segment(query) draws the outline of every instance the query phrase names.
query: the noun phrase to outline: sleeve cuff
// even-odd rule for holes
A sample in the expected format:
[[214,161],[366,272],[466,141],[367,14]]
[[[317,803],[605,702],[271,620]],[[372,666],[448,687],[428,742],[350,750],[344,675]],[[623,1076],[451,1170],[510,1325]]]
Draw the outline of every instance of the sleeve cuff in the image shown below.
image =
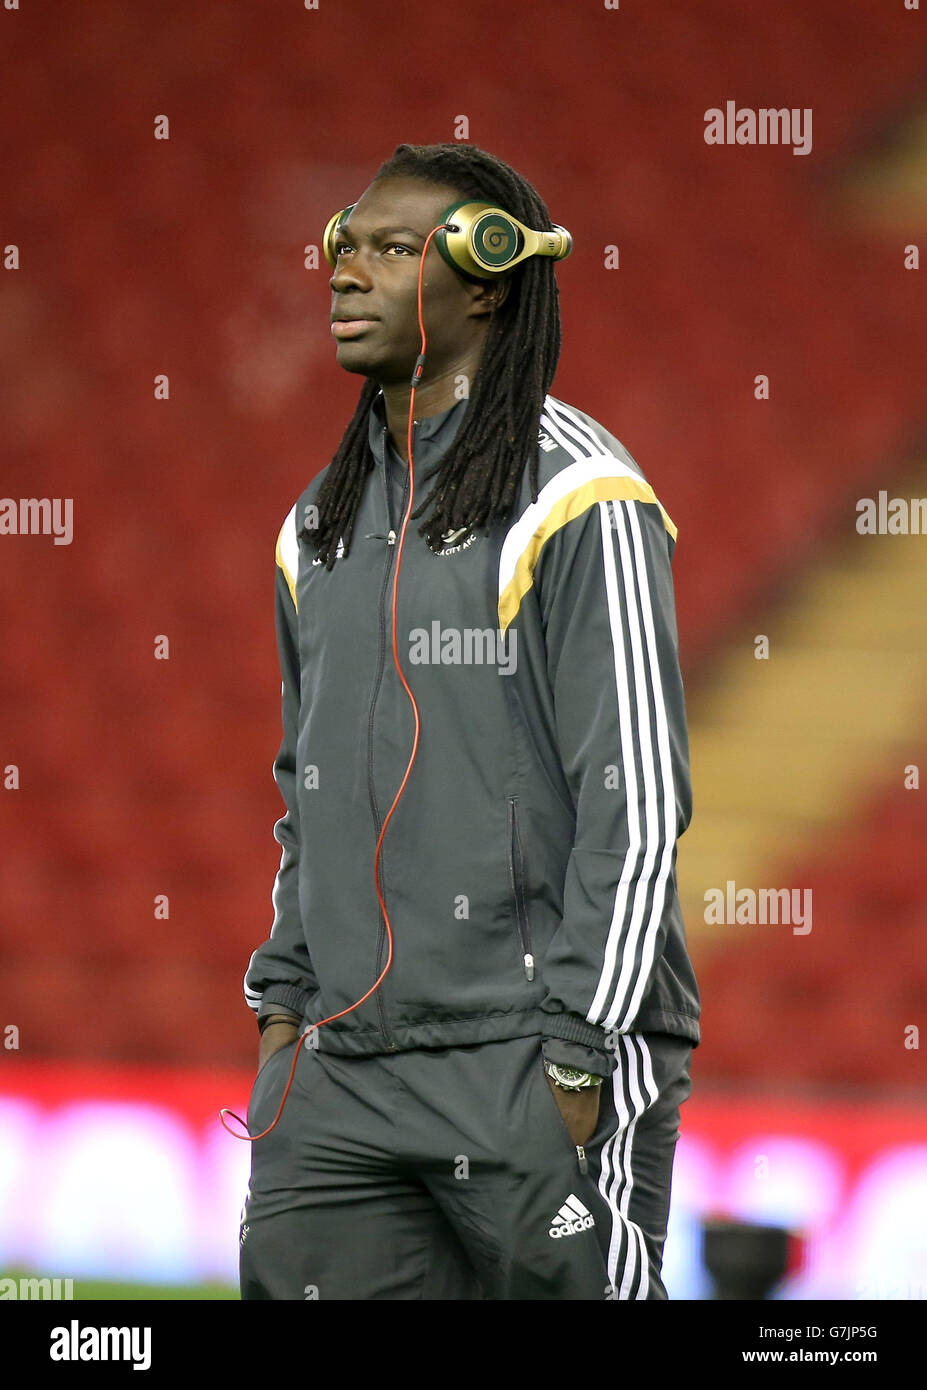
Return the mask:
[[281,983],[270,985],[264,991],[257,1011],[258,1023],[270,1013],[293,1013],[301,1020],[312,997],[311,993],[298,985]]
[[561,1065],[574,1067],[608,1079],[617,1065],[614,1050],[608,1046],[609,1034],[599,1026],[590,1024],[582,1017],[566,1012],[544,1012],[542,1053],[546,1059]]
[[614,1066],[614,1056],[582,1045],[556,1038],[543,1040],[542,1051],[544,1059],[558,1065],[572,1068],[605,1078],[610,1076]]

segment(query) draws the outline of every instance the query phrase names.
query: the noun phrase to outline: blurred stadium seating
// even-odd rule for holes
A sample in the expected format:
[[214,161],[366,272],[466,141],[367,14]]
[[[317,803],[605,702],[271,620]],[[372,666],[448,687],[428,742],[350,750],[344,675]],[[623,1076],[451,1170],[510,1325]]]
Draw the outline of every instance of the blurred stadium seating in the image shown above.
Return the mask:
[[[529,64],[513,64],[510,48],[470,37],[497,19],[490,0],[473,0],[467,35],[448,15],[396,0],[389,32],[336,9],[297,21],[273,6],[124,6],[112,0],[85,14],[64,4],[22,15],[5,77],[5,240],[21,246],[22,270],[5,275],[0,341],[0,407],[9,448],[1,491],[8,496],[74,496],[74,546],[4,541],[0,615],[5,657],[0,702],[4,762],[21,766],[22,790],[2,796],[1,962],[4,1001],[34,1056],[250,1065],[256,1041],[239,983],[250,953],[268,931],[279,800],[269,774],[279,735],[272,601],[274,537],[293,498],[332,454],[356,397],[357,382],[338,378],[327,333],[327,275],[302,269],[303,250],[399,142],[448,139],[457,110],[471,113],[471,138],[523,170],[575,237],[576,254],[558,270],[566,341],[555,392],[599,417],[633,451],[680,530],[675,570],[683,662],[691,708],[731,632],[777,604],[853,521],[853,498],[889,485],[923,431],[922,319],[899,249],[914,234],[877,235],[852,213],[845,188],[915,109],[922,59],[894,19],[835,1],[749,8],[725,0],[621,9],[621,30],[596,72],[604,16],[593,8],[535,8]],[[911,1056],[885,1038],[924,998],[923,798],[887,788],[888,774],[827,854],[795,868],[841,935],[759,939],[697,955],[707,1013],[701,1077],[908,1085]],[[814,106],[814,157],[704,145],[702,111],[727,99],[760,104]],[[419,44],[457,44],[462,77],[450,96]],[[419,85],[361,80],[393,71],[411,54]],[[601,274],[602,247],[620,246],[621,271]],[[152,139],[154,116],[170,115],[171,141]],[[770,402],[753,400],[755,374],[771,377]],[[170,402],[153,399],[156,374],[169,374]],[[927,740],[927,718],[912,733],[912,763]],[[170,637],[170,661],[152,659],[160,633]],[[154,918],[155,895],[169,895],[170,919]],[[350,110],[335,107],[352,73]]]

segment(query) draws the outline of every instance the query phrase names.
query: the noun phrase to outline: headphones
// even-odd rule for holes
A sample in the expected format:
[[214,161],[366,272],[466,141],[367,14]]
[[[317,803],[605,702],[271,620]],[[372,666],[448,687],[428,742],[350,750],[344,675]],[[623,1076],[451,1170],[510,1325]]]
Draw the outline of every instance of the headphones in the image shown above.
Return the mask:
[[[449,206],[439,218],[439,223],[452,223],[456,230],[440,230],[435,237],[435,243],[442,257],[452,268],[468,278],[480,281],[489,280],[512,269],[518,264],[535,255],[561,260],[571,253],[572,237],[566,229],[556,224],[550,231],[536,231],[528,228],[512,215],[487,202],[462,201]],[[337,262],[335,236],[356,205],[352,204],[335,214],[327,223],[323,238],[323,252],[333,270]]]

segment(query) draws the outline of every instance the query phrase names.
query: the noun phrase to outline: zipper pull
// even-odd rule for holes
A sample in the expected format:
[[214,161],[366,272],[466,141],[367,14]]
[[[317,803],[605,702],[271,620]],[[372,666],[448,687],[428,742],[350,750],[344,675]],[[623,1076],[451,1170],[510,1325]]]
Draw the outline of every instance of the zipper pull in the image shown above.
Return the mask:
[[390,545],[395,545],[397,538],[397,533],[391,529],[387,536],[377,533],[367,533],[365,536],[366,539],[373,539],[384,540]]
[[576,1147],[578,1158],[579,1171],[585,1176],[588,1172],[588,1162],[585,1153],[584,1146],[578,1144]]
[[524,964],[526,977],[528,981],[533,981],[534,977],[535,962],[532,954],[526,953],[524,957]]

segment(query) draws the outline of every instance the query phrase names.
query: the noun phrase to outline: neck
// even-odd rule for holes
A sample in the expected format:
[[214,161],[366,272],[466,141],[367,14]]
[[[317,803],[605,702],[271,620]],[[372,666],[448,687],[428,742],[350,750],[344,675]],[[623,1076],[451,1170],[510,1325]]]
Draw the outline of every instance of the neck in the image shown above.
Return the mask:
[[[468,395],[471,388],[481,359],[483,343],[479,341],[450,367],[433,374],[429,373],[427,362],[424,376],[415,391],[414,419],[418,420],[447,411],[462,398],[459,389],[461,378],[465,379]],[[394,447],[403,461],[408,461],[408,423],[411,388],[407,381],[402,383],[383,384],[382,388],[388,431]]]

